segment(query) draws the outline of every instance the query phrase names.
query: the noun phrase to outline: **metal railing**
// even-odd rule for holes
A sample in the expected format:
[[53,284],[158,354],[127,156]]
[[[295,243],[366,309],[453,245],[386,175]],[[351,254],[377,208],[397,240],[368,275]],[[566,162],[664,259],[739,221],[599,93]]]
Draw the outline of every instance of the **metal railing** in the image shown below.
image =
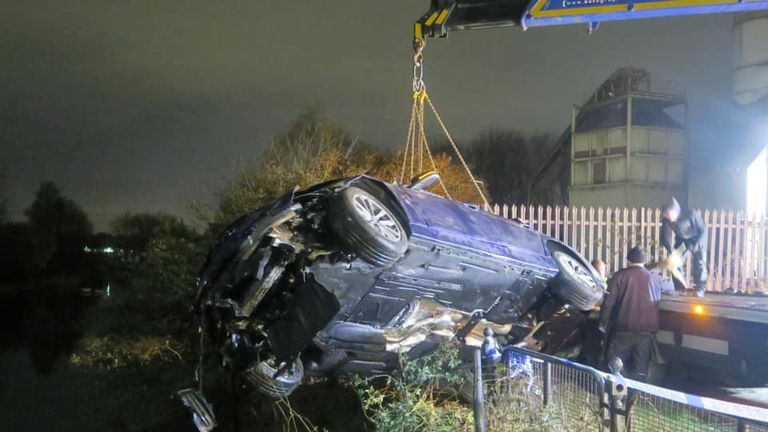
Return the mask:
[[[663,432],[768,431],[768,410],[689,394],[631,380],[618,375],[605,373],[581,364],[516,347],[505,348],[501,364],[484,366],[483,386],[476,385],[475,396],[484,406],[475,403],[476,431],[516,430]],[[517,429],[510,425],[528,421],[524,427]]]

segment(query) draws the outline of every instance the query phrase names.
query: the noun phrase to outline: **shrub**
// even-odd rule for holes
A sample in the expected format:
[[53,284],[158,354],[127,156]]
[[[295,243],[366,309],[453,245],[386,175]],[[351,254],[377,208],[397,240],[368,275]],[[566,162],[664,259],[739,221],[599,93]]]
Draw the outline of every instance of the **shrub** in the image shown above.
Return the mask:
[[[379,432],[442,431],[474,431],[474,419],[471,405],[456,396],[460,393],[467,394],[472,385],[470,367],[459,360],[457,346],[450,344],[441,348],[433,354],[415,359],[401,358],[401,369],[391,374],[369,378],[355,377],[351,383],[359,397],[365,414]],[[485,367],[485,395],[487,430],[491,432],[516,432],[539,431],[546,432],[594,430],[599,421],[599,414],[578,402],[582,396],[582,388],[562,386],[561,390],[569,394],[563,398],[570,402],[555,403],[545,407],[542,403],[542,389],[532,385],[528,376],[523,374],[511,378],[506,376],[504,365]]]
[[352,380],[352,385],[361,399],[363,410],[378,432],[443,431],[473,431],[473,422],[472,411],[458,400],[455,389],[463,385],[464,378],[460,371],[460,362],[456,345],[447,345],[432,354],[416,359],[401,358],[401,369],[392,374],[370,378],[358,377]]

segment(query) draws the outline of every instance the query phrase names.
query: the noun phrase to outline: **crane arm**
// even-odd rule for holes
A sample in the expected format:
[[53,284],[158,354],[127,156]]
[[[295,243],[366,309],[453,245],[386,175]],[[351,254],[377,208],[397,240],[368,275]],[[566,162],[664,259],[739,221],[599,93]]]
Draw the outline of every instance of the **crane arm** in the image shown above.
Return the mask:
[[430,10],[417,22],[415,31],[416,35],[421,30],[424,37],[445,37],[449,31],[488,28],[519,26],[520,20],[530,0],[431,0]]
[[414,30],[415,41],[422,41],[427,37],[446,37],[449,31],[517,26],[523,29],[536,26],[558,25],[584,23],[588,24],[590,31],[597,28],[598,23],[602,21],[619,21],[689,15],[768,10],[768,0],[431,0],[429,11],[416,22]]

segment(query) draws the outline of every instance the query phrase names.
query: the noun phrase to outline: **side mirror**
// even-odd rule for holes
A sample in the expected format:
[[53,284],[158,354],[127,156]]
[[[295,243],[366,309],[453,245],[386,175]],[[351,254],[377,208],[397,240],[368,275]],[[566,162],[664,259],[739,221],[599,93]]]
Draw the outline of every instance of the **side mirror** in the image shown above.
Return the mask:
[[421,174],[413,178],[410,183],[409,188],[413,190],[423,190],[428,188],[440,180],[439,174],[433,171],[429,171]]

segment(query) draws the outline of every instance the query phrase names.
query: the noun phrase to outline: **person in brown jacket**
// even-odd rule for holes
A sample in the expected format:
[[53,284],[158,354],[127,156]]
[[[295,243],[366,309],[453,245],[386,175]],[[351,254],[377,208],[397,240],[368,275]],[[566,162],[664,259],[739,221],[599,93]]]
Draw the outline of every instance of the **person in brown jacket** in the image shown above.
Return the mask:
[[658,329],[660,293],[674,290],[673,282],[663,280],[660,275],[645,268],[645,256],[642,248],[635,246],[628,253],[629,266],[615,273],[608,282],[609,292],[601,308],[600,329],[605,335],[607,365],[616,357],[621,359],[624,365],[624,375],[637,380],[645,380],[650,360],[654,334]]

